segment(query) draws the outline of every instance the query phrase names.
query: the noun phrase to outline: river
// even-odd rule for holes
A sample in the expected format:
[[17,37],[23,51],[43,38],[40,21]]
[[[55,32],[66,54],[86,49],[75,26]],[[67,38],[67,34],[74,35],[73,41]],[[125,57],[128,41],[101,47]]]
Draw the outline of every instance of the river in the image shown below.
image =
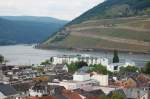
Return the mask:
[[[77,52],[73,51],[57,50],[49,50],[35,49],[33,46],[29,45],[11,45],[7,46],[0,46],[0,54],[1,54],[8,60],[7,64],[10,65],[24,65],[39,64],[43,61],[50,58],[51,56],[64,55],[69,55],[84,54],[88,54],[92,56],[103,57],[109,58],[111,63],[111,61],[113,56],[113,53],[111,52],[107,52],[107,53],[102,51],[100,52]],[[140,66],[144,65],[147,61],[150,61],[150,54],[135,54],[123,53],[119,53],[119,56],[122,62],[123,61],[126,59],[134,61],[136,64],[136,65]]]

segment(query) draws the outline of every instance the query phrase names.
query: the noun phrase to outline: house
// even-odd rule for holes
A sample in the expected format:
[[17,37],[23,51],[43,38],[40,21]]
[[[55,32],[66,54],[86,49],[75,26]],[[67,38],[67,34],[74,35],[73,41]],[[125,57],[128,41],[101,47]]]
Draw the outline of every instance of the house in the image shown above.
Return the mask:
[[0,99],[4,99],[7,98],[8,99],[12,99],[16,97],[17,95],[18,97],[18,94],[16,90],[11,86],[7,84],[4,84],[0,83]]
[[111,97],[114,93],[121,94],[124,98],[125,99],[148,99],[148,92],[141,89],[135,88],[131,88],[127,89],[121,89],[115,90],[109,93],[108,96]]
[[37,83],[29,89],[29,92],[30,96],[36,97],[34,96],[42,97],[43,95],[47,95],[48,93],[47,86],[45,84],[41,83]]
[[98,81],[100,86],[108,86],[108,75],[97,74],[93,74],[92,76],[91,74],[91,79]]
[[100,96],[105,96],[105,93],[101,90],[99,86],[93,86],[89,87],[86,87],[82,89],[73,90],[76,92],[77,92],[81,93],[79,94],[85,97],[87,98],[85,99],[99,99]]
[[135,62],[134,62],[130,60],[131,61],[127,60],[125,62],[121,63],[112,63],[107,65],[107,70],[111,71],[112,72],[116,72],[120,71],[120,67],[134,66],[135,66]]
[[136,78],[137,83],[138,85],[136,86],[140,87],[144,87],[142,88],[146,87],[150,87],[150,76],[148,75],[143,74],[139,74]]
[[76,72],[75,74],[74,72],[73,79],[75,81],[83,81],[90,80],[91,79],[90,74],[81,72],[80,73]]
[[64,90],[63,93],[63,95],[67,97],[69,99],[85,99],[87,98],[83,96],[78,92],[68,90]]
[[122,80],[118,81],[115,82],[115,86],[118,86],[122,88],[136,88],[138,84],[137,80],[133,79],[135,78],[130,77],[126,80]]
[[120,69],[120,67],[123,67],[124,63],[111,63],[113,64],[109,64],[107,67],[107,71],[108,70],[112,72],[118,72]]
[[48,83],[48,85],[54,86],[55,85],[59,86],[63,86],[68,90],[72,90],[80,88],[82,88],[95,85],[99,85],[99,83],[94,80],[80,81],[75,81],[71,80],[69,81],[64,81],[53,83]]
[[58,82],[48,83],[50,85],[56,85],[63,86],[67,89],[69,90],[81,88],[92,86],[97,85],[104,86],[108,86],[108,75],[103,75],[95,74],[91,75],[90,73],[78,72],[77,72],[73,74],[73,80],[63,80]]
[[50,94],[50,95],[55,97],[57,99],[68,99],[63,93],[64,90],[66,90],[65,87],[61,86],[50,86],[51,89]]
[[54,67],[53,71],[54,69],[54,71],[59,73],[60,72],[68,72],[68,68],[67,65],[63,64],[56,64]]
[[129,77],[131,78],[128,78],[126,82],[124,84],[124,88],[136,88],[137,86],[137,81],[133,78]]

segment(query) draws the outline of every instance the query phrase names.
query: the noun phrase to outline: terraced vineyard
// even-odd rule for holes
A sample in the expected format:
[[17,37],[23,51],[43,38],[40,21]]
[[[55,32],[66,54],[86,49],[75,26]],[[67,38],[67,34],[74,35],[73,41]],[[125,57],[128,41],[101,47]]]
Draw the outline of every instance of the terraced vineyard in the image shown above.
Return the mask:
[[150,54],[150,16],[147,11],[150,11],[150,1],[148,0],[142,0],[144,1],[136,0],[132,0],[134,1],[128,0],[108,0],[103,3],[99,5],[88,11],[71,22],[58,32],[53,37],[49,39],[41,45],[41,47],[50,48],[54,48],[52,47],[58,48],[77,49],[86,50],[90,49],[95,50],[102,50],[100,49],[109,50],[115,50],[137,52],[149,52]]

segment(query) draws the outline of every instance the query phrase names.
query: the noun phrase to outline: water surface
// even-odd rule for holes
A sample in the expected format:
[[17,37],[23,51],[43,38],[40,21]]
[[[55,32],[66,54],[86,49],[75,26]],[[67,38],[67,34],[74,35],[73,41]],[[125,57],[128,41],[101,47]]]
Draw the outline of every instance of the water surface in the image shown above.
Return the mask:
[[[105,57],[110,59],[111,62],[113,55],[113,53],[111,52],[107,52],[107,53],[102,51],[100,52],[78,52],[72,51],[56,50],[46,50],[36,49],[32,46],[22,45],[13,45],[9,46],[0,46],[0,54],[1,54],[7,58],[8,62],[7,64],[12,65],[24,65],[39,64],[46,59],[48,59],[52,56],[63,55],[67,55],[84,54],[88,54],[94,56],[101,57]],[[126,59],[130,60],[135,61],[138,66],[142,66],[143,65],[148,61],[150,61],[150,54],[135,54],[123,53],[119,53],[119,56],[122,62],[123,61]]]

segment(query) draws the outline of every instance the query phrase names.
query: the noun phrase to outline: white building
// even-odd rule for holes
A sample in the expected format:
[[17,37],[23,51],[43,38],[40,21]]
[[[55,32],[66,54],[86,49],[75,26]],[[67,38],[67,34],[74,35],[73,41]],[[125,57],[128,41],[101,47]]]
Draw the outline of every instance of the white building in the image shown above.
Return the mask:
[[127,60],[126,61],[125,63],[112,63],[108,65],[107,66],[107,70],[111,71],[112,72],[116,72],[120,71],[120,67],[134,66],[135,66],[135,62]]
[[104,75],[96,74],[97,75],[93,75],[92,74],[91,79],[98,81],[100,86],[108,86],[108,75]]
[[15,89],[13,88],[15,87],[10,86],[12,85],[0,83],[0,99],[13,99],[19,95]]
[[69,90],[78,89],[80,88],[81,89],[88,87],[97,86],[108,86],[108,75],[98,75],[98,74],[90,76],[90,74],[86,73],[75,73],[73,76],[73,80],[65,81],[63,81],[55,83],[48,83],[48,85],[56,85],[63,86],[67,89]]
[[36,88],[34,87],[30,88],[29,91],[30,96],[35,96],[42,97],[44,95],[48,94],[47,89],[47,87],[41,86]]
[[76,81],[84,81],[92,79],[90,78],[90,74],[86,73],[75,73],[73,76],[73,80]]
[[93,57],[88,55],[65,55],[63,56],[59,56],[53,57],[53,63],[54,65],[59,64],[64,64],[65,63],[70,64],[75,62],[82,61],[86,62],[88,65],[101,64],[105,66],[109,65],[108,64],[108,59],[106,58]]

